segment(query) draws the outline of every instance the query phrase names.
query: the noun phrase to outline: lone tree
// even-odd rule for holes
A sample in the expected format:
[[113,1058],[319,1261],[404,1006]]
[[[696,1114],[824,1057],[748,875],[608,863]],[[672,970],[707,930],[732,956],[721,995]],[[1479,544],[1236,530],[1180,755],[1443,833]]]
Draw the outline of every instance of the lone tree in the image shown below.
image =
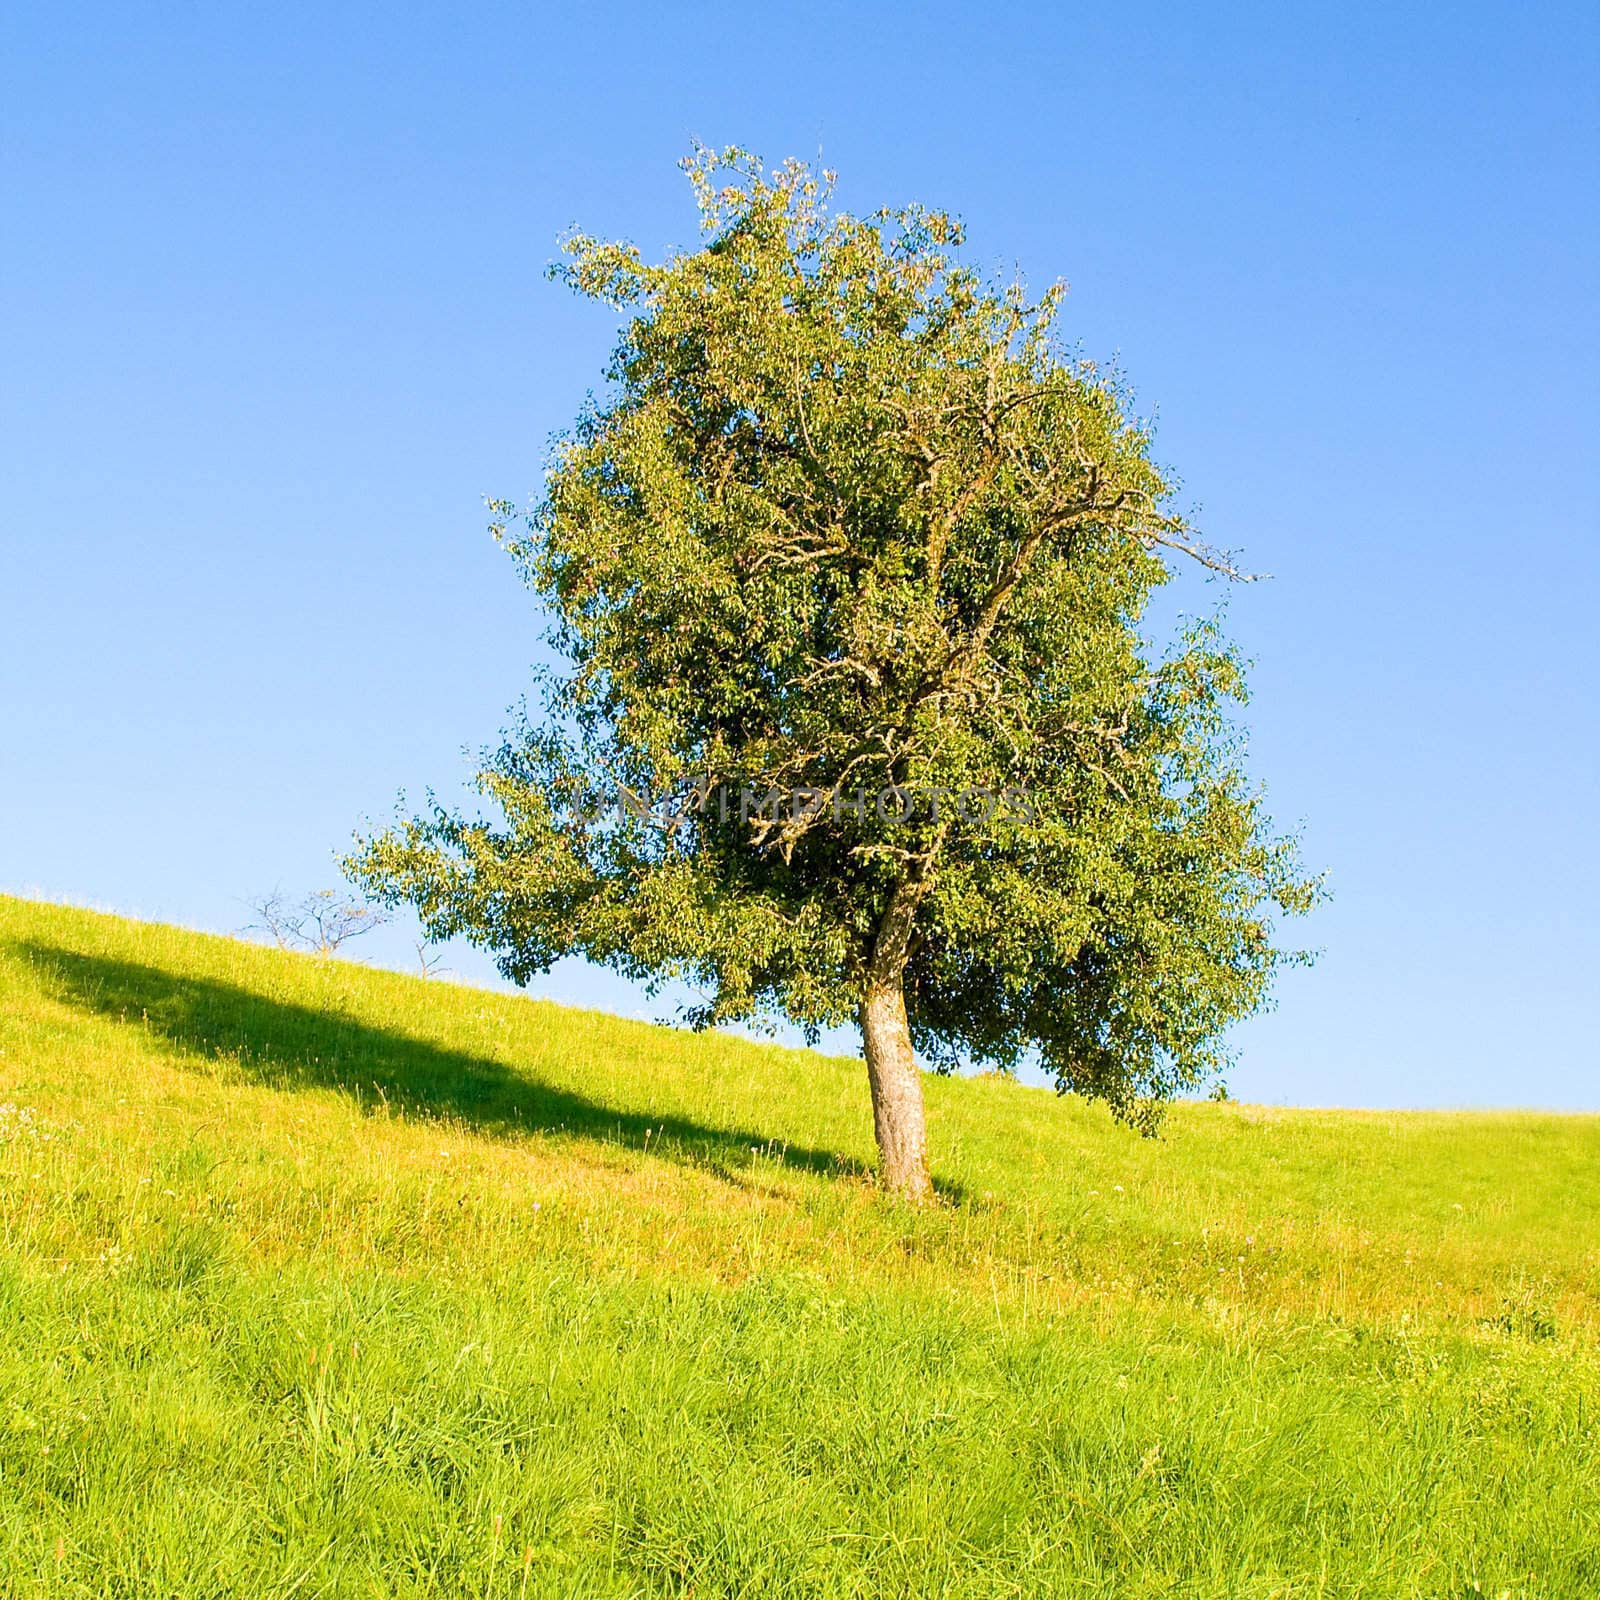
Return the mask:
[[1222,1030],[1263,1003],[1274,967],[1297,957],[1274,946],[1274,912],[1303,912],[1317,895],[1241,773],[1226,703],[1243,697],[1240,662],[1211,623],[1190,627],[1157,659],[1139,631],[1146,600],[1179,559],[1240,576],[1185,525],[1118,381],[1065,351],[1055,332],[1061,285],[1036,301],[961,264],[959,223],[918,207],[857,217],[830,209],[831,176],[794,161],[769,174],[741,151],[697,151],[686,163],[706,234],[702,249],[650,265],[633,246],[574,235],[557,277],[628,314],[601,399],[586,406],[550,466],[543,498],[523,519],[497,501],[495,529],[554,618],[550,638],[569,669],[546,676],[541,714],[522,717],[477,776],[494,821],[433,809],[358,844],[349,868],[380,899],[415,904],[430,935],[472,937],[518,982],[575,953],[652,983],[682,977],[706,995],[695,1025],[782,1014],[809,1033],[856,1017],[862,1030],[884,1181],[912,1197],[930,1190],[917,1048],[933,1065],[1041,1063],[1057,1080],[1149,1131],[1165,1099],[1216,1075]]

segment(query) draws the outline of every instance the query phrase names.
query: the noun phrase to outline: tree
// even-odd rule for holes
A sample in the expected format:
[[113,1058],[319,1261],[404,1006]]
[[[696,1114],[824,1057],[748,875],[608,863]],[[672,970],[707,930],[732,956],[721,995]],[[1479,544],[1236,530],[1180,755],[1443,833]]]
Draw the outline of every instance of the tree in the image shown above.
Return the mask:
[[380,898],[414,904],[433,937],[464,934],[490,948],[516,982],[575,952],[652,984],[675,976],[700,986],[697,1026],[776,1013],[815,1031],[854,1017],[862,1031],[884,1181],[911,1197],[930,1190],[917,1048],[935,1065],[1041,1063],[1057,1080],[1151,1130],[1163,1100],[1215,1075],[1225,1026],[1263,1003],[1274,968],[1295,957],[1274,945],[1275,913],[1305,911],[1317,894],[1244,778],[1227,702],[1243,697],[1241,665],[1212,622],[1191,626],[1157,659],[1139,632],[1146,600],[1179,558],[1237,577],[1231,558],[1201,545],[1180,515],[1118,379],[1063,350],[1056,328],[1062,285],[1032,303],[1019,285],[995,286],[960,261],[960,225],[921,207],[856,217],[831,208],[832,176],[791,161],[770,175],[741,151],[698,151],[685,162],[700,209],[704,247],[653,265],[634,247],[576,234],[556,276],[627,315],[602,398],[590,401],[552,459],[542,499],[523,518],[494,501],[495,529],[548,609],[563,671],[545,674],[540,716],[522,715],[477,776],[490,819],[433,807],[359,843],[348,866]]
[[335,954],[346,942],[387,923],[391,918],[382,908],[346,899],[330,888],[311,892],[297,901],[289,899],[279,888],[248,903],[259,920],[247,930],[267,933],[280,949],[305,951],[326,957]]
[[424,938],[413,939],[413,947],[418,961],[418,975],[425,979],[442,976],[452,970],[444,965],[444,952],[435,949],[431,942]]

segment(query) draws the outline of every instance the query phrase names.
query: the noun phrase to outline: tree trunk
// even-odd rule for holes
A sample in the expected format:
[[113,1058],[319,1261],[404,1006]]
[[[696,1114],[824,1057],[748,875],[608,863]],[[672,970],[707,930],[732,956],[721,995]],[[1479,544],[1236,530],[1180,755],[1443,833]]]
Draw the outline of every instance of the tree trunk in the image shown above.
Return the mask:
[[883,1181],[889,1189],[920,1202],[933,1194],[927,1163],[922,1082],[912,1049],[901,981],[897,975],[892,981],[869,984],[858,1008],[871,1089],[876,1139],[881,1156]]

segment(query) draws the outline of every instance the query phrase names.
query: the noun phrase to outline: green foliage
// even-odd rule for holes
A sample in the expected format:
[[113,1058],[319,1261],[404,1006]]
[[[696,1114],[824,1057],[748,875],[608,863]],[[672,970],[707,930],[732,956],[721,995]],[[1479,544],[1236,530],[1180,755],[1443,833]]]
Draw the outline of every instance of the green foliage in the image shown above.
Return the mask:
[[1337,1113],[1195,1103],[1174,1107],[1159,1149],[1080,1104],[995,1076],[928,1083],[942,1202],[919,1208],[889,1203],[861,1174],[870,1150],[860,1063],[659,1027],[0,896],[0,1593],[8,1600],[615,1596],[821,1600],[1062,1595],[1092,1600],[1430,1600],[1468,1595],[1563,1600],[1599,1594],[1600,1118],[1527,1114]]
[[[1059,287],[1032,303],[1019,286],[992,286],[959,259],[960,225],[919,207],[858,218],[829,209],[830,179],[792,161],[770,175],[737,150],[688,160],[706,243],[656,266],[630,247],[576,235],[559,275],[578,290],[628,311],[605,396],[582,413],[522,526],[498,503],[496,528],[554,618],[552,640],[570,667],[479,774],[497,821],[433,810],[361,845],[349,866],[371,892],[416,905],[432,933],[478,939],[517,981],[574,952],[649,981],[682,976],[708,996],[701,1024],[780,1012],[810,1029],[852,1018],[868,979],[903,986],[913,1039],[929,1059],[1012,1067],[1031,1052],[1060,1081],[1135,1119],[1217,1071],[1222,1030],[1261,1004],[1279,962],[1273,917],[1307,909],[1315,894],[1245,780],[1224,711],[1244,693],[1240,663],[1212,624],[1195,626],[1155,659],[1139,633],[1147,600],[1174,558],[1233,573],[1185,527],[1117,381],[1063,351],[1056,329]],[[762,819],[740,815],[739,793],[777,797]],[[910,818],[874,802],[886,790],[915,797]],[[1029,805],[959,803],[1023,792]],[[672,798],[668,825],[641,801]]]

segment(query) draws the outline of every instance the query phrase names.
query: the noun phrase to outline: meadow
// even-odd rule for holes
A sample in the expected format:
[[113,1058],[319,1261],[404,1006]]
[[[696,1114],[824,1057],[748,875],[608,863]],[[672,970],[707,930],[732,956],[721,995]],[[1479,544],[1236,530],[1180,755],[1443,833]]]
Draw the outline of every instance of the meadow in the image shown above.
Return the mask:
[[1600,1590],[1600,1118],[1523,1113],[1313,1112],[1211,1102],[1174,1107],[1160,1140],[1143,1140],[1089,1105],[997,1077],[927,1081],[937,1204],[912,1209],[874,1188],[865,1075],[859,1062],[657,1026],[76,910],[0,897],[0,1594],[7,1596],[712,1596],[1585,1597]]

